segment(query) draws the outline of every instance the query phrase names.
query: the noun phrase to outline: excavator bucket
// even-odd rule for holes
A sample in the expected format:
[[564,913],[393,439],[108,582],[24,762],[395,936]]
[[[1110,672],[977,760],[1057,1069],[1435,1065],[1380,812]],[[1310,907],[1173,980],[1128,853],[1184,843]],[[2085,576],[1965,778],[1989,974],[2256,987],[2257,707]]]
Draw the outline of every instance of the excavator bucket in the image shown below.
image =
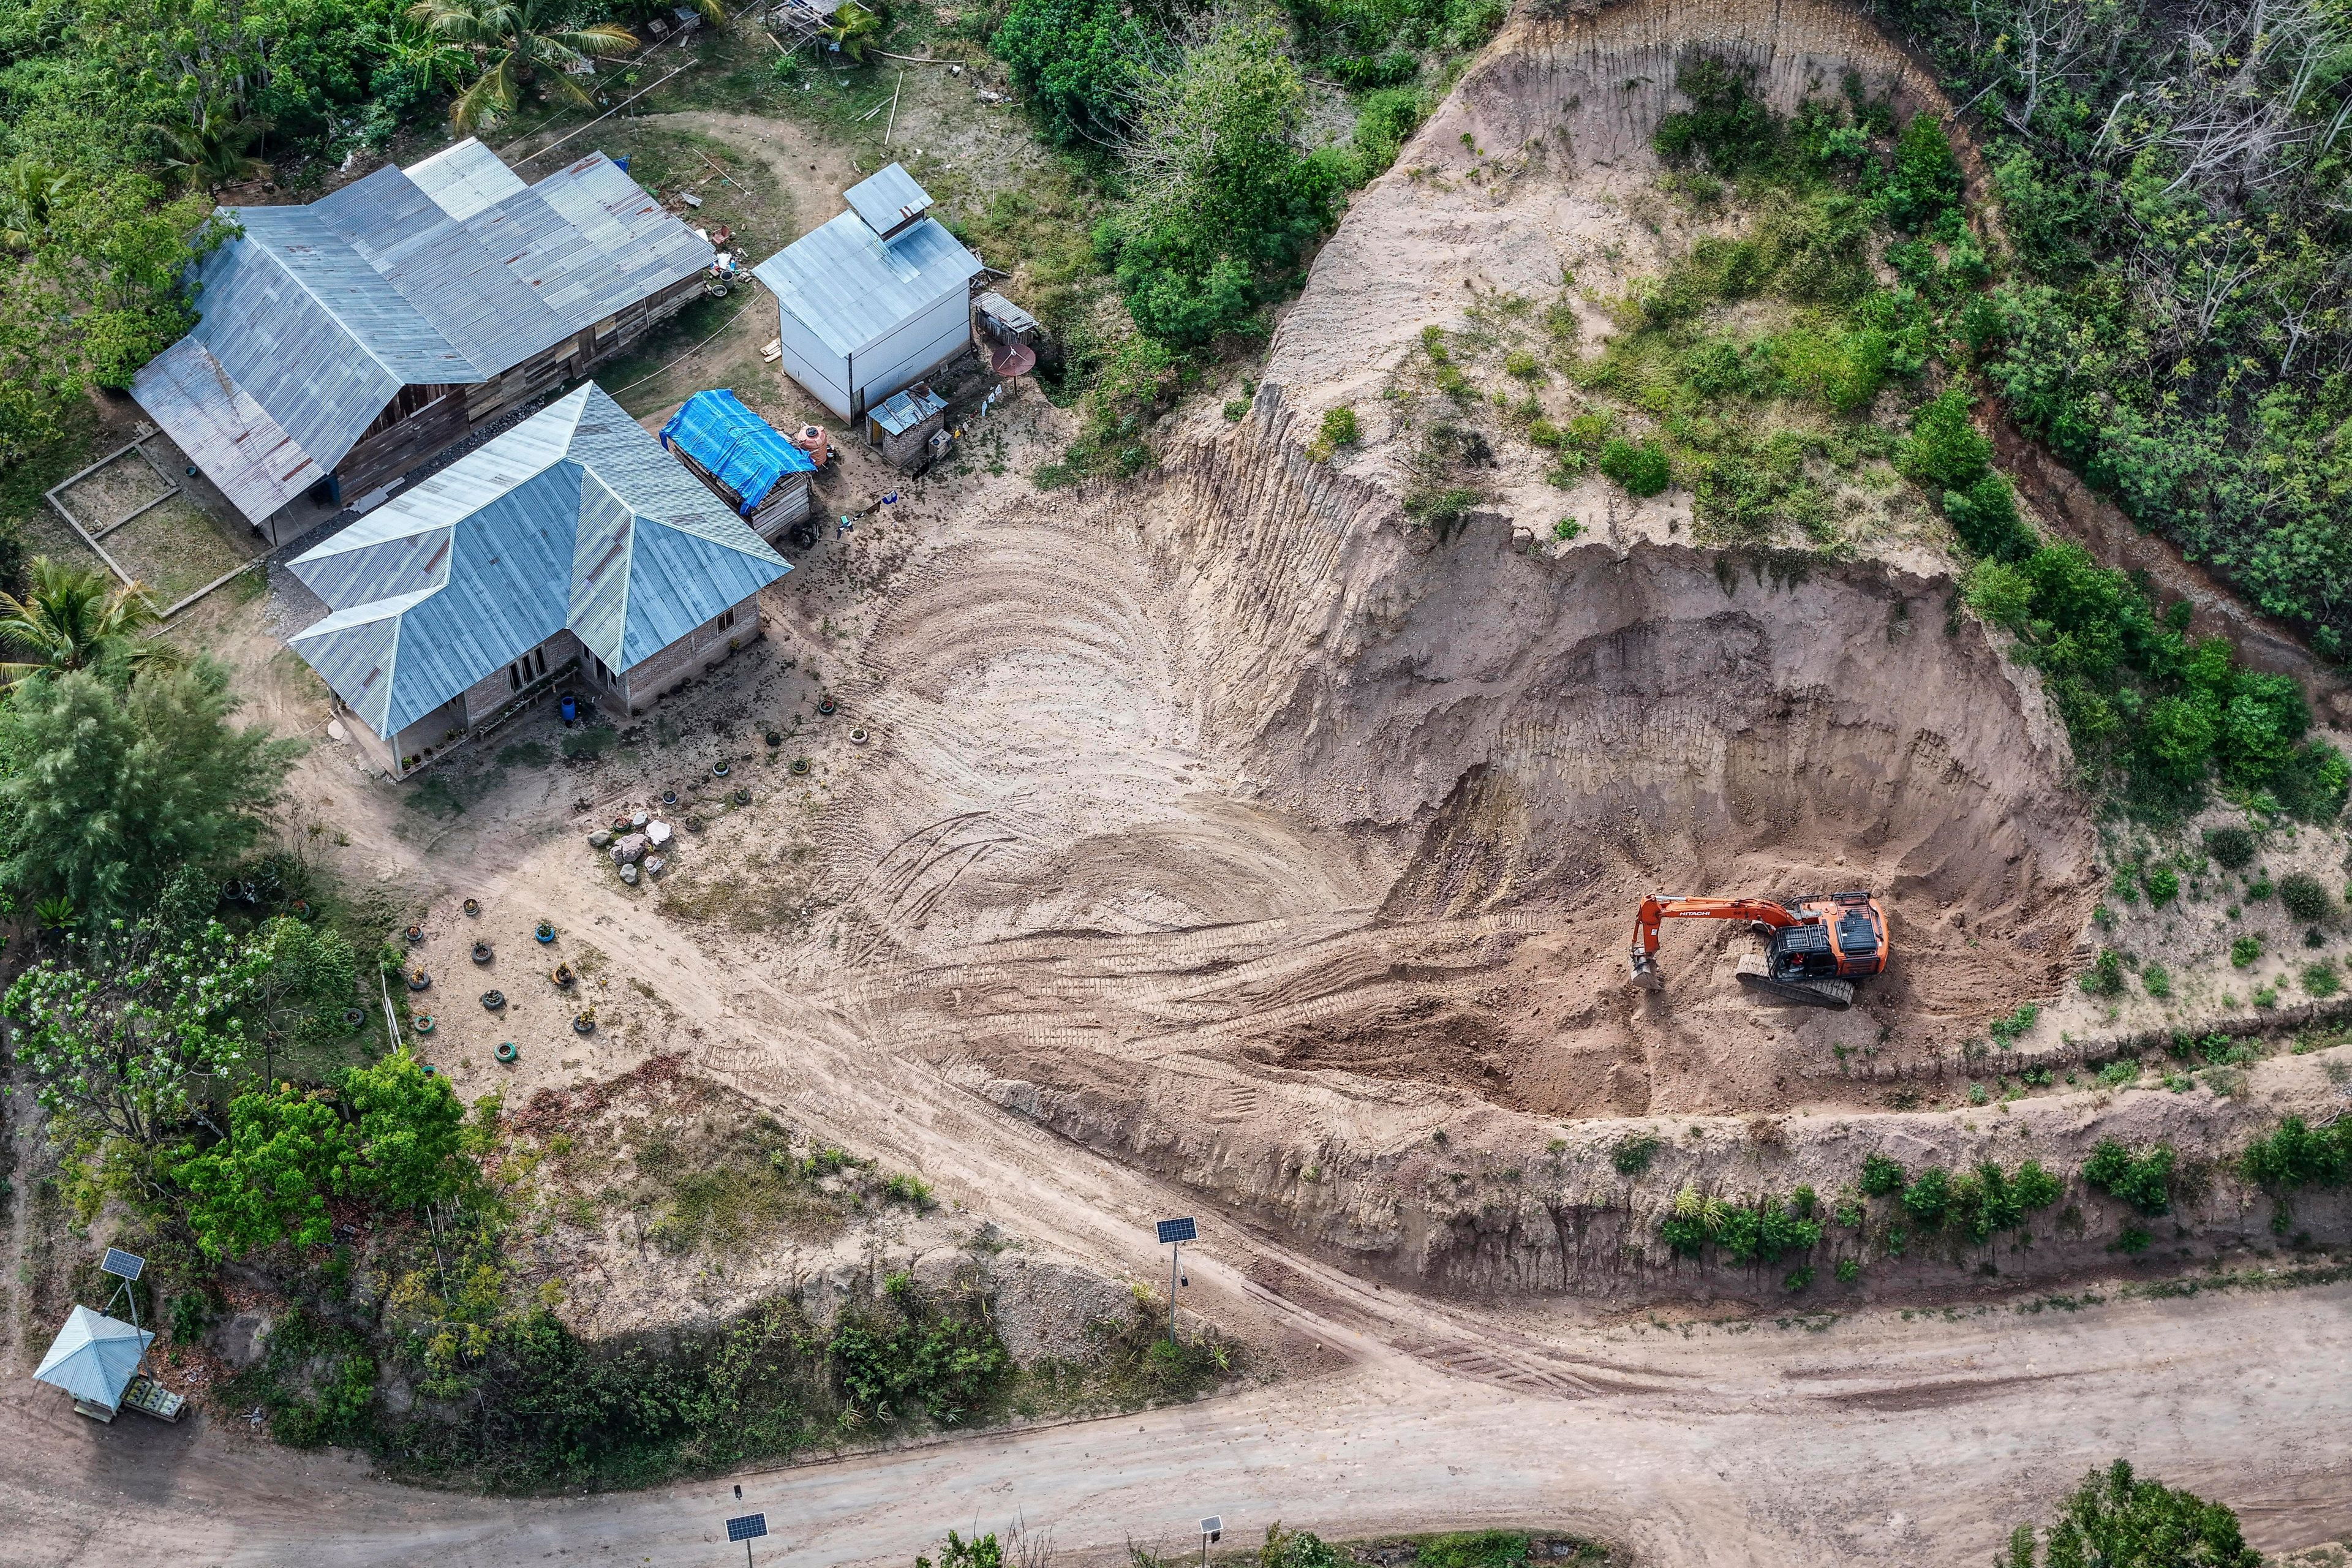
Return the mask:
[[1631,954],[1631,984],[1637,989],[1649,992],[1663,991],[1664,979],[1654,956],[1635,948]]

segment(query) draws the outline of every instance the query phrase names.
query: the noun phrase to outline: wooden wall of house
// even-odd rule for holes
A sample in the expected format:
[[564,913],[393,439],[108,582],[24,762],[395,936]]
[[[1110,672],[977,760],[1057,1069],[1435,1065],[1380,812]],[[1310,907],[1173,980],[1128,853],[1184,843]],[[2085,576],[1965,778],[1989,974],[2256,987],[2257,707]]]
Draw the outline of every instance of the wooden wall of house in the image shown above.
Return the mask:
[[345,501],[352,500],[387,480],[404,473],[464,433],[468,427],[469,386],[458,385],[415,413],[362,439],[335,466]]

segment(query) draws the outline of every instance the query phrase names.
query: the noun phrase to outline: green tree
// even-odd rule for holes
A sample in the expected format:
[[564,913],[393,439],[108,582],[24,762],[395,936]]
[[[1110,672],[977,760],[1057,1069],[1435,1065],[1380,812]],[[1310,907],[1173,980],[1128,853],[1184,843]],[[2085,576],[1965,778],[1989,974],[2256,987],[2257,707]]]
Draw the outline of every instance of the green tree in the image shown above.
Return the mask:
[[1896,139],[1892,168],[1880,194],[1888,221],[1899,229],[1913,232],[1932,226],[1958,208],[1962,189],[1962,172],[1938,120],[1931,113],[1914,114]]
[[252,152],[268,129],[268,121],[256,117],[237,117],[233,110],[199,104],[193,106],[188,120],[184,124],[150,126],[164,147],[163,165],[192,189],[215,195],[225,186],[238,184],[273,176],[274,169]]
[[469,133],[489,118],[513,111],[535,89],[550,89],[567,103],[587,105],[593,100],[569,74],[567,68],[595,58],[607,58],[634,52],[638,41],[624,27],[610,22],[575,23],[559,0],[416,0],[408,15],[433,36],[471,50],[481,74],[451,104],[451,122],[457,133]]
[[340,1084],[341,1096],[352,1121],[356,1162],[350,1177],[351,1190],[371,1195],[391,1207],[403,1208],[449,1199],[462,1187],[468,1168],[464,1161],[466,1111],[444,1077],[428,1075],[404,1047],[366,1067],[347,1070]]
[[1062,147],[1113,143],[1130,124],[1136,102],[1139,72],[1149,57],[1150,41],[1141,26],[1112,0],[1015,0],[988,46],[1007,66],[1013,80],[1048,139]]
[[2231,1509],[2155,1481],[2137,1479],[2128,1463],[2118,1458],[2105,1474],[2095,1469],[2065,1501],[2038,1560],[2032,1527],[2021,1525],[2012,1536],[2004,1568],[2259,1568],[2262,1555],[2245,1544],[2236,1515]]
[[184,662],[173,647],[142,634],[159,620],[152,605],[136,584],[119,584],[107,574],[37,556],[27,566],[28,589],[22,598],[0,591],[0,645],[24,657],[17,662],[0,663],[0,682],[12,683],[33,675],[84,669],[115,659],[129,670],[175,668]]
[[918,1555],[914,1568],[1003,1568],[1003,1559],[1001,1547],[993,1531],[967,1541],[951,1529],[936,1562],[929,1557]]
[[1262,16],[1223,21],[1172,70],[1142,75],[1136,141],[1130,155],[1134,196],[1098,235],[1139,329],[1182,347],[1197,347],[1223,332],[1256,330],[1255,310],[1330,222],[1341,181],[1337,159],[1305,155],[1298,141],[1306,118],[1306,90],[1276,23]]
[[21,684],[0,710],[0,817],[11,823],[13,837],[0,858],[0,884],[30,897],[62,895],[88,913],[142,908],[181,865],[212,865],[247,847],[259,831],[257,813],[276,799],[287,764],[303,749],[299,742],[272,740],[262,728],[231,729],[228,720],[237,705],[223,668],[206,658],[184,670],[141,679],[126,688],[88,669]]
[[299,1246],[323,1245],[332,1237],[324,1198],[349,1190],[352,1140],[335,1106],[286,1084],[242,1093],[230,1103],[228,1138],[201,1152],[184,1152],[174,1171],[189,1195],[188,1220],[205,1254],[215,1259],[241,1257],[284,1241]]
[[42,1108],[93,1136],[116,1136],[145,1148],[156,1148],[192,1119],[219,1133],[205,1108],[243,1061],[248,1045],[242,1021],[255,988],[254,964],[217,922],[174,941],[150,924],[127,925],[117,920],[90,938],[68,937],[64,959],[46,958],[22,973],[6,993],[5,1015],[16,1026],[15,1047]]
[[358,963],[349,942],[337,931],[311,926],[282,915],[263,923],[250,943],[261,963],[253,1008],[255,1029],[262,1047],[265,1082],[274,1079],[276,1059],[279,1052],[314,1048],[340,1037],[345,1032],[340,1015],[351,1005],[357,982]]

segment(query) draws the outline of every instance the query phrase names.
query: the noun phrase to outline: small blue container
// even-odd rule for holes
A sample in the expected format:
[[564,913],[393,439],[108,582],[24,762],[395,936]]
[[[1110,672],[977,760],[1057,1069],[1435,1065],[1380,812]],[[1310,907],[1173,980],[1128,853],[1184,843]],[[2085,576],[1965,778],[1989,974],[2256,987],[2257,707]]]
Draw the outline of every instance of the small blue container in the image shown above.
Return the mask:
[[562,722],[568,726],[575,722],[577,716],[577,705],[575,698],[568,694],[560,699],[560,712]]

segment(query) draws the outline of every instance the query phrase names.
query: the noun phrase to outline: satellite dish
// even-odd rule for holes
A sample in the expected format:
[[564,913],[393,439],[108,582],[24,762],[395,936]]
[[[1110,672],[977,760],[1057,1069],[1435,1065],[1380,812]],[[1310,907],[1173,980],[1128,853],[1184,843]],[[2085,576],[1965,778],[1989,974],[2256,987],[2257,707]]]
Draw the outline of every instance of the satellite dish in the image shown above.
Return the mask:
[[1034,367],[1036,357],[1034,350],[1024,343],[1016,340],[993,345],[990,358],[992,372],[999,377],[1008,378],[1025,374]]

